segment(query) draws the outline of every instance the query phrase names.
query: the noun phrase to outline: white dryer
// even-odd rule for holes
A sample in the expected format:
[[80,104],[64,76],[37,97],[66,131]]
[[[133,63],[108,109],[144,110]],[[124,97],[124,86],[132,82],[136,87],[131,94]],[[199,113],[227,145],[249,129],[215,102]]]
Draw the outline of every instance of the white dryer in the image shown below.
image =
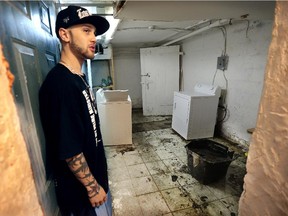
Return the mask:
[[217,111],[219,100],[221,93],[221,88],[217,86],[202,84],[199,83],[195,85],[193,92],[174,92],[174,99],[172,121],[172,128],[185,139],[188,140],[202,138],[208,138],[214,136],[214,132],[216,121],[217,115]]

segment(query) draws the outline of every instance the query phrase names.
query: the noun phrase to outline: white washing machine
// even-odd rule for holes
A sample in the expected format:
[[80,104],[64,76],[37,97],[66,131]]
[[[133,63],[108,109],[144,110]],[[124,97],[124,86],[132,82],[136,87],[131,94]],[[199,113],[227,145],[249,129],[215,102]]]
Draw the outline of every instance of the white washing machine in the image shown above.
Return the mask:
[[99,89],[96,94],[97,108],[99,113],[100,121],[100,125],[102,136],[104,146],[119,145],[132,144],[132,106],[131,99],[129,95],[127,90],[105,90]]
[[221,93],[221,88],[217,86],[202,84],[196,84],[193,92],[174,92],[174,100],[172,120],[172,128],[185,139],[187,140],[213,137],[216,121],[217,115],[217,111],[219,100]]

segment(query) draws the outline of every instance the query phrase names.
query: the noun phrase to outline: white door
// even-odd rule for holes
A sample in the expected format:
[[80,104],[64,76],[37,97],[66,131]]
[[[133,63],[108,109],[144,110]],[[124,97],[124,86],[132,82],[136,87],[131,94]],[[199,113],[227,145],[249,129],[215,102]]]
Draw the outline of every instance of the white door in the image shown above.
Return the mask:
[[173,97],[174,91],[179,91],[179,45],[175,46],[160,47],[150,48],[144,48],[140,49],[141,69],[142,98],[143,102],[143,113],[145,116],[152,115],[172,115],[173,107]]

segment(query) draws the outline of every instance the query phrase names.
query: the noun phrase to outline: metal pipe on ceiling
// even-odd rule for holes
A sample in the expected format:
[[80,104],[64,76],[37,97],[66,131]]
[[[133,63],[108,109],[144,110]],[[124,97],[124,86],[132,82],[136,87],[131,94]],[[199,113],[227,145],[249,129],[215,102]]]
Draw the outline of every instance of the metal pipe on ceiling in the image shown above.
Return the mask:
[[[195,24],[191,26],[186,27],[185,30],[190,30],[194,28],[200,28],[198,27],[209,22],[210,22],[211,24],[212,20],[205,19],[207,20],[204,20],[200,21]],[[157,44],[158,44],[162,42],[162,41],[166,41],[170,38],[172,38],[172,37],[177,35],[178,33],[179,35],[179,32],[175,32],[177,33],[174,33],[170,35],[169,35],[166,37],[162,39],[157,41],[157,42],[154,43]]]
[[173,40],[169,42],[165,43],[162,45],[160,46],[167,46],[173,44],[177,42],[193,36],[197,34],[201,33],[212,28],[213,28],[229,24],[230,20],[226,19],[222,19],[224,20],[218,20],[214,22],[211,24],[199,29],[192,32],[188,34]]

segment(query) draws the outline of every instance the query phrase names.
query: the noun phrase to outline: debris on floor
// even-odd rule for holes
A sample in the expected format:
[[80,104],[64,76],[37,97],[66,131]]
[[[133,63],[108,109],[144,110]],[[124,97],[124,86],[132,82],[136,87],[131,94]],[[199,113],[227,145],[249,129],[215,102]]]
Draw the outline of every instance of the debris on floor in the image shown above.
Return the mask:
[[141,110],[134,110],[132,114],[133,128],[133,145],[114,146],[105,147],[108,163],[109,183],[113,201],[113,216],[158,216],[162,215],[169,216],[182,216],[199,215],[203,216],[216,215],[238,215],[238,202],[243,189],[243,179],[246,172],[245,168],[246,158],[239,146],[229,146],[232,144],[218,137],[217,140],[233,149],[235,158],[231,163],[225,176],[221,179],[210,184],[204,185],[193,178],[189,171],[187,161],[187,153],[185,147],[189,142],[180,137],[177,133],[171,129],[171,116],[143,116]]

